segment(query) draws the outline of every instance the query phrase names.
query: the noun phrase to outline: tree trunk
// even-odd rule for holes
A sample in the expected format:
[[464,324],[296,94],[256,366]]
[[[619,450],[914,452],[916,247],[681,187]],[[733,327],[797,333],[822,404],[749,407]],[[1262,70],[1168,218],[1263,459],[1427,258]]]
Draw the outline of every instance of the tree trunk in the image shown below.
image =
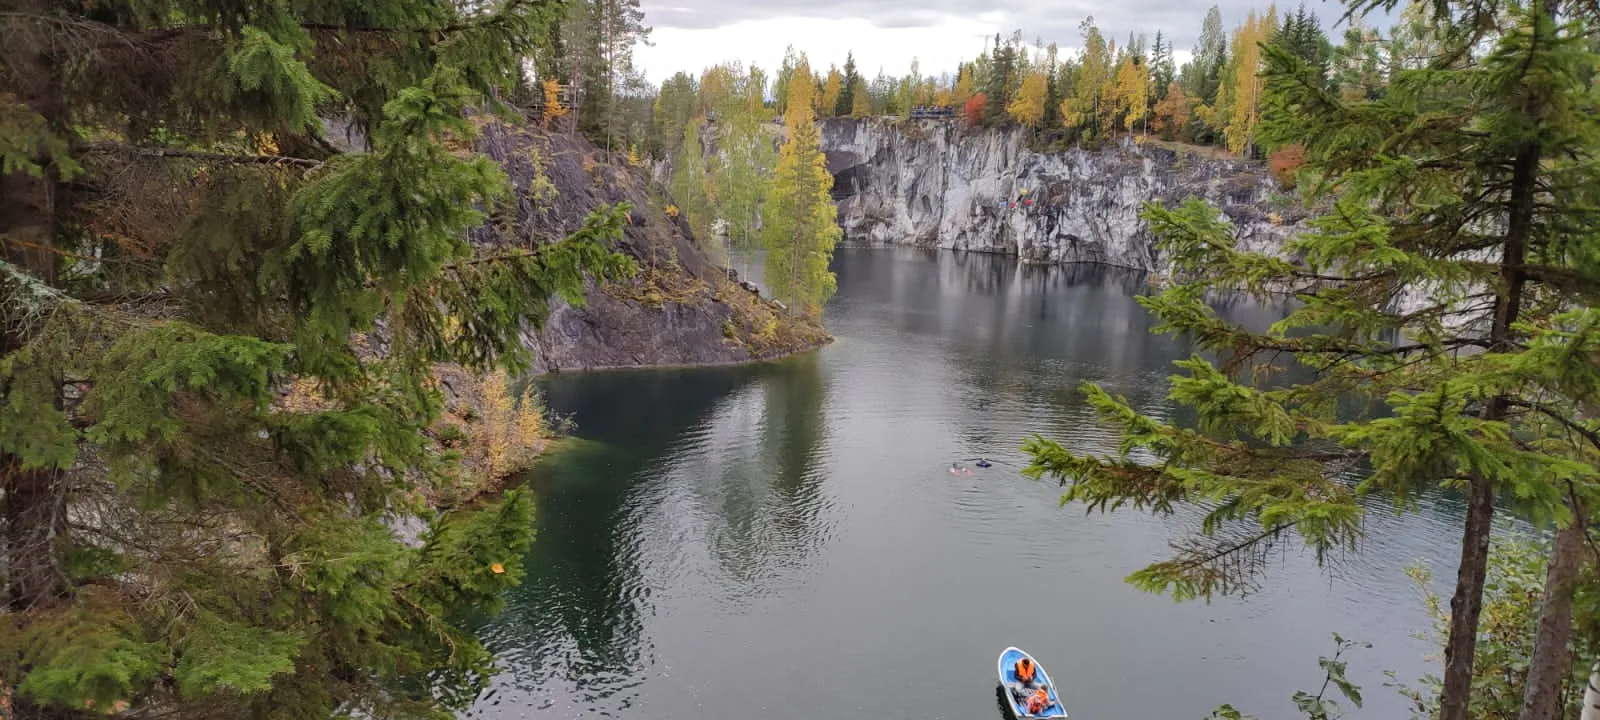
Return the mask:
[[1579,508],[1574,508],[1574,518],[1572,524],[1557,533],[1552,550],[1525,690],[1520,720],[1550,720],[1562,716],[1562,685],[1570,673],[1572,656],[1568,648],[1571,634],[1574,593],[1582,564],[1586,535]]
[[[1490,478],[1479,476],[1472,480],[1457,583],[1451,602],[1450,630],[1446,645],[1440,720],[1468,720],[1475,650],[1487,565],[1495,491]],[[1532,228],[1536,176],[1541,156],[1541,148],[1537,143],[1527,142],[1518,147],[1513,166],[1507,229],[1501,262],[1502,286],[1497,297],[1489,341],[1491,351],[1502,352],[1510,348],[1511,328],[1518,318],[1526,279],[1523,265]],[[1483,417],[1487,420],[1504,420],[1510,407],[1509,398],[1502,396],[1492,399]]]
[[1593,668],[1588,681],[1579,720],[1600,720],[1600,663],[1597,663]]
[[[0,449],[0,518],[4,527],[5,584],[0,587],[0,605],[21,609],[55,597],[66,589],[56,563],[55,547],[65,532],[64,493],[60,472],[48,469],[23,469],[20,457]],[[56,170],[45,155],[29,158],[44,168],[37,175],[22,171],[0,175],[0,257],[43,283],[54,283],[58,258],[54,250],[56,203]],[[50,132],[64,133],[48,38],[33,38],[13,50],[10,58],[21,101],[45,120]],[[0,356],[9,355],[29,340],[16,328],[0,328]],[[21,14],[49,15],[50,3],[45,0],[11,4]]]
[[5,539],[7,587],[4,596],[6,606],[18,611],[47,602],[63,593],[67,587],[57,565],[57,545],[65,534],[65,499],[59,471],[22,468],[19,458],[6,453],[0,459],[0,489],[4,489],[4,502],[0,509],[5,525]]
[[1469,503],[1462,541],[1462,551],[1455,590],[1450,603],[1450,628],[1445,650],[1444,686],[1441,695],[1441,720],[1468,720],[1468,709],[1478,624],[1482,606],[1482,593],[1485,582],[1493,512],[1494,489],[1491,481],[1480,478],[1473,481],[1469,493]]

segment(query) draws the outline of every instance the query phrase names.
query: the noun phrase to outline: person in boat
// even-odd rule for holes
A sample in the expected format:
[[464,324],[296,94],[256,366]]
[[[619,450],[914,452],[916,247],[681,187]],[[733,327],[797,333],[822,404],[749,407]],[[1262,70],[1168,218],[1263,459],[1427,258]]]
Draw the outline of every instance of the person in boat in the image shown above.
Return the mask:
[[1049,696],[1048,686],[1042,683],[1034,694],[1028,698],[1026,706],[1028,715],[1038,715],[1048,709],[1053,703]]
[[1020,687],[1025,689],[1033,686],[1035,682],[1037,674],[1037,666],[1031,658],[1025,656],[1018,660],[1014,666],[1014,673]]

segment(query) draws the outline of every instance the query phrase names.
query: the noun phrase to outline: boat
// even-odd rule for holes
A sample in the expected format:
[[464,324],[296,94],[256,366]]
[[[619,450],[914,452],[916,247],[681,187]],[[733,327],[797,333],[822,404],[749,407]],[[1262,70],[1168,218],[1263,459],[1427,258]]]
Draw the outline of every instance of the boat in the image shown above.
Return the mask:
[[[1015,647],[1008,647],[998,658],[998,670],[1000,693],[1016,718],[1067,718],[1067,713],[1058,694],[1058,687],[1049,677],[1044,668],[1037,660],[1027,653]],[[1036,681],[1047,685],[1052,704],[1039,715],[1028,714],[1025,706],[1026,696],[1020,701],[1012,695],[1011,688],[1017,682],[1014,669],[1017,661],[1024,657],[1032,658],[1037,672]]]

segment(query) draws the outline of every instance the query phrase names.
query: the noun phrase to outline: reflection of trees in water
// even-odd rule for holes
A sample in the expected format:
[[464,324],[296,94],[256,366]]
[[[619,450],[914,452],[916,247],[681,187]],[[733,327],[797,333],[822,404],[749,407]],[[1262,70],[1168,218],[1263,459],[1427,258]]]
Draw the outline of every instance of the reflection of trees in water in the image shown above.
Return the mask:
[[822,479],[819,465],[826,428],[823,412],[826,398],[826,388],[817,356],[813,354],[792,359],[789,371],[780,377],[768,377],[765,387],[766,409],[761,442],[772,470],[772,488],[779,504],[775,520],[780,536],[794,542],[797,551],[814,539]]
[[506,610],[479,630],[489,647],[499,654],[504,671],[498,682],[531,691],[554,677],[574,682],[589,700],[607,697],[631,687],[631,676],[645,664],[641,642],[641,614],[649,613],[647,591],[640,577],[640,517],[650,506],[638,496],[651,490],[636,483],[642,471],[657,461],[684,430],[701,424],[723,398],[755,379],[753,368],[556,376],[539,382],[549,405],[557,412],[575,415],[580,439],[574,448],[551,457],[528,477],[537,502],[537,536],[524,562],[527,576],[510,594]]
[[761,387],[759,432],[754,433],[755,451],[723,466],[710,545],[723,571],[739,586],[735,594],[742,599],[769,589],[771,581],[812,554],[824,539],[821,515],[825,505],[822,486],[821,461],[824,455],[826,386],[816,354],[807,354],[783,361],[764,377]]

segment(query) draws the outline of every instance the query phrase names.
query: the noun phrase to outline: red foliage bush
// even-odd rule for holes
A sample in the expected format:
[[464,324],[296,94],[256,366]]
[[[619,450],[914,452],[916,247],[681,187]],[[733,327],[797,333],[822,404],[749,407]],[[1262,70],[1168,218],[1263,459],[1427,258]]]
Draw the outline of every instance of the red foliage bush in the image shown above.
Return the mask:
[[982,124],[987,102],[985,93],[976,93],[967,100],[963,107],[963,114],[969,126],[976,127]]
[[1296,171],[1305,164],[1305,151],[1303,145],[1296,143],[1281,147],[1271,152],[1268,157],[1268,165],[1269,171],[1274,178],[1286,187],[1292,188],[1295,184]]

